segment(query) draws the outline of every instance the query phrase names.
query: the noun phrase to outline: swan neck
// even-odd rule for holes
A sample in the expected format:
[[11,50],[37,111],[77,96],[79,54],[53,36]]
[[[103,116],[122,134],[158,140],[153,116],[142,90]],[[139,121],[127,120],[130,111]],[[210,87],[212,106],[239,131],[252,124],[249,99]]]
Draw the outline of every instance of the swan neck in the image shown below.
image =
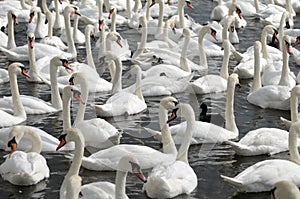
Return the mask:
[[144,97],[143,96],[141,86],[142,88],[141,83],[141,76],[142,76],[140,67],[137,66],[136,78],[136,82],[135,93],[134,91],[135,95],[137,95],[141,101],[144,101]]
[[198,40],[199,55],[200,61],[200,66],[202,66],[206,68],[208,68],[207,60],[205,52],[203,43],[203,39],[207,31],[206,29],[208,28],[204,27],[199,31]]
[[66,96],[67,95],[63,94],[63,108],[62,112],[63,118],[63,130],[65,130],[69,128],[71,128],[71,123],[70,110],[70,106],[71,98]]
[[260,9],[259,8],[259,1],[258,0],[254,0],[254,6],[257,13]]
[[30,6],[25,3],[25,0],[20,0],[20,4],[22,8],[22,9],[27,10],[31,9],[30,8]]
[[147,5],[146,10],[146,18],[148,22],[150,19],[150,9],[151,1],[148,1],[146,7]]
[[263,57],[264,59],[268,59],[269,57],[267,49],[267,30],[265,29],[264,28],[261,36],[262,50]]
[[74,125],[76,128],[76,125],[84,120],[84,116],[86,108],[86,106],[88,99],[89,92],[88,89],[88,84],[86,78],[81,75],[80,74],[80,78],[79,82],[82,94],[82,97],[84,101],[84,103],[80,103],[79,107],[78,108],[76,117],[74,121]]
[[180,106],[184,106],[182,112],[182,117],[184,117],[186,121],[186,127],[185,138],[182,143],[178,151],[177,157],[177,161],[178,160],[185,162],[187,164],[189,164],[188,159],[188,151],[192,137],[194,129],[195,129],[195,117],[194,112],[191,106],[187,104],[182,105]]
[[52,19],[52,14],[50,14],[47,20],[48,20],[48,35],[47,35],[50,39],[53,35],[53,29],[52,26],[53,28],[52,22],[53,24]]
[[51,12],[50,11],[48,8],[47,3],[46,1],[48,0],[42,0],[42,5],[43,13]]
[[126,182],[127,172],[122,171],[118,170],[116,174],[115,187],[116,191],[115,189],[115,198],[121,199],[125,199],[127,198],[126,195]]
[[291,118],[292,123],[297,122],[298,120],[298,103],[299,105],[298,95],[296,93],[295,88],[296,88],[295,86],[291,93],[290,103]]
[[278,48],[282,51],[283,51],[283,47],[282,43],[283,44],[282,40],[284,33],[284,29],[286,18],[286,12],[283,12],[282,16],[281,17],[280,24],[278,30],[278,40],[280,41],[279,44],[280,48]]
[[68,52],[72,54],[75,58],[77,56],[77,52],[75,47],[74,40],[71,33],[71,28],[70,17],[70,13],[66,12],[64,12],[64,16],[65,28],[67,39],[68,48]]
[[[179,3],[178,6],[178,12],[179,18],[180,28],[185,28],[184,13],[184,3]],[[181,2],[183,1],[178,1]]]
[[260,54],[259,50],[255,50],[254,53],[254,76],[252,88],[252,92],[256,91],[257,89],[261,88],[261,65]]
[[53,107],[58,110],[61,110],[62,108],[62,100],[60,96],[59,90],[57,82],[57,67],[53,62],[51,59],[50,64],[50,83],[51,89],[51,101],[52,107]]
[[30,69],[29,74],[30,75],[32,80],[34,81],[38,81],[40,79],[39,76],[39,72],[37,64],[36,65],[35,51],[34,46],[32,49],[28,43],[29,60],[29,65]]
[[131,19],[132,17],[131,1],[132,0],[126,0],[126,4],[127,12],[128,19]]
[[122,64],[119,58],[117,58],[114,60],[115,64],[115,71],[116,69],[114,76],[113,83],[112,94],[114,94],[121,91],[122,89],[122,78],[121,80],[122,72]]
[[39,33],[43,32],[42,28],[43,24],[42,14],[40,10],[37,12],[37,21],[36,28],[35,32],[39,32]]
[[297,131],[293,130],[290,130],[289,135],[289,148],[290,156],[290,160],[298,164],[299,166],[300,164],[300,157],[297,144],[298,140],[298,135]]
[[[230,46],[228,45],[226,45],[226,48],[224,48],[224,55],[222,64],[220,72],[220,76],[226,80],[227,80],[229,76],[228,73],[229,56]],[[228,40],[227,42],[229,42]]]
[[13,108],[15,117],[16,116],[20,116],[24,118],[26,118],[26,115],[25,110],[23,106],[22,102],[20,98],[19,90],[17,82],[17,77],[15,73],[13,71],[9,71],[10,87],[12,96]]
[[103,16],[103,0],[97,0],[98,10],[99,15],[99,19],[101,19]]
[[87,63],[89,66],[95,70],[96,70],[96,69],[93,58],[91,48],[91,43],[90,39],[91,31],[89,28],[86,28],[85,33],[85,41],[86,49]]
[[133,59],[137,58],[140,54],[142,54],[145,48],[145,47],[147,40],[147,23],[145,23],[141,26],[143,26],[142,31],[141,41],[137,49],[134,53],[132,57]]
[[16,46],[14,34],[14,22],[13,20],[10,12],[9,11],[7,15],[8,19],[8,34],[7,49],[15,48]]
[[134,9],[133,7],[133,12],[137,13],[141,5],[141,1],[139,0],[135,0]]
[[80,137],[76,137],[75,144],[75,149],[74,156],[72,160],[72,163],[66,176],[78,175],[79,173],[80,167],[82,162],[82,158],[84,154],[84,141],[80,139],[78,138]]
[[235,120],[234,111],[234,97],[235,87],[235,83],[232,78],[228,78],[227,85],[227,92],[226,103],[225,118],[226,116],[225,127],[226,129],[235,133],[238,133],[238,131]]
[[61,20],[60,21],[61,17],[59,11],[59,9],[58,0],[54,0],[54,4],[56,16],[55,17],[55,22],[54,22],[56,27],[60,27],[61,28],[60,26]]
[[281,73],[281,77],[279,83],[279,85],[286,86],[290,86],[289,79],[289,75],[290,71],[288,63],[289,59],[288,53],[287,52],[286,45],[283,45],[283,49],[282,53],[283,57],[283,65]]
[[79,33],[77,32],[79,32],[78,25],[79,20],[79,16],[75,14],[74,18],[73,27],[73,38],[77,38]]
[[32,146],[30,150],[26,152],[33,152],[40,153],[42,149],[42,142],[40,136],[34,131],[30,128],[25,128],[26,130],[25,129],[23,137],[28,139],[32,142]]
[[116,12],[113,12],[112,16],[111,25],[111,32],[116,32]]
[[163,21],[164,7],[164,3],[163,1],[159,1],[159,10],[158,25],[158,29],[156,34],[161,34],[163,31]]

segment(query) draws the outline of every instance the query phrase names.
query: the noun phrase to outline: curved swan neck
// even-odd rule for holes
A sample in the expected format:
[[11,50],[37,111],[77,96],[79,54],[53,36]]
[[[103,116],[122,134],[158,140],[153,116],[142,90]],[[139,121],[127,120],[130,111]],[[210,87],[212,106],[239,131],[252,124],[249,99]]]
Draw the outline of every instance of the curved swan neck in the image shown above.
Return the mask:
[[71,33],[71,29],[70,16],[70,12],[69,12],[65,10],[69,7],[66,7],[64,12],[64,16],[65,28],[67,39],[68,48],[68,52],[70,53],[75,57],[77,56],[77,52],[75,47],[74,40]]
[[138,96],[140,100],[144,101],[144,99],[141,88],[142,87],[141,84],[141,76],[142,76],[140,67],[138,66],[136,66],[136,77],[137,75],[136,79],[136,83],[135,92],[134,91],[135,95],[137,95]]
[[225,46],[224,49],[224,53],[223,60],[220,72],[220,76],[227,80],[229,76],[228,73],[228,69],[230,48],[230,44],[229,40],[223,40],[223,43],[226,42],[228,43],[223,46]]
[[141,1],[139,0],[135,0],[134,8],[132,9],[134,13],[135,11],[135,13],[138,12],[141,5]]
[[228,31],[229,27],[233,22],[234,21],[234,17],[232,16],[228,16],[227,20],[225,20],[225,23],[222,30],[222,37],[223,41],[226,40],[228,40],[228,35],[229,35]]
[[50,11],[48,8],[47,4],[47,0],[42,0],[42,5],[43,13],[51,12]]
[[30,8],[30,6],[25,3],[25,0],[20,0],[20,4],[22,9],[27,10],[31,9]]
[[86,106],[88,99],[89,92],[88,89],[88,85],[87,80],[84,74],[82,73],[78,73],[76,78],[80,79],[79,80],[78,82],[80,85],[81,90],[82,94],[82,97],[84,101],[84,103],[80,103],[80,104],[78,108],[76,117],[74,121],[74,125],[76,128],[76,125],[80,122],[84,120],[84,116],[86,108]]
[[190,34],[187,34],[185,37],[184,41],[184,45],[181,52],[180,63],[182,71],[183,70],[190,73],[191,71],[191,69],[187,63],[187,59],[186,57],[189,44],[190,40]]
[[195,117],[194,112],[192,108],[189,104],[181,104],[182,118],[183,117],[184,117],[187,123],[186,126],[186,134],[185,138],[182,143],[178,151],[177,157],[177,161],[178,160],[185,162],[187,164],[189,164],[188,159],[188,151],[195,126]]
[[32,143],[32,148],[26,152],[33,152],[40,153],[42,149],[42,142],[40,136],[33,130],[29,127],[24,126],[24,128],[23,126],[24,132],[23,137],[29,139]]
[[126,182],[127,172],[122,171],[118,170],[116,174],[115,187],[115,198],[122,199],[126,199]]
[[9,73],[10,87],[12,96],[13,108],[14,112],[14,116],[19,116],[25,118],[26,118],[26,113],[21,100],[20,97],[19,90],[17,82],[17,76],[15,72],[9,70],[8,73]]
[[[283,49],[282,53],[283,57],[283,65],[281,73],[281,77],[279,83],[279,85],[286,86],[290,86],[289,79],[289,75],[290,71],[288,63],[289,59],[288,52],[287,54],[287,49],[286,45],[283,44]],[[285,41],[283,40],[282,40],[283,42],[282,43]]]
[[300,93],[300,86],[298,85],[294,87],[291,92],[290,104],[291,118],[292,123],[297,122],[298,120],[298,105],[299,103],[298,96],[299,98],[298,93]]
[[87,63],[90,67],[96,70],[96,69],[92,55],[91,47],[91,43],[90,38],[92,29],[91,28],[93,27],[89,28],[91,26],[86,26],[85,31],[85,39],[86,49]]
[[199,31],[198,38],[198,44],[200,61],[200,66],[202,66],[206,68],[208,68],[207,60],[205,52],[203,43],[203,39],[205,35],[206,34],[210,31],[210,27],[209,26],[205,26]]
[[238,129],[236,125],[234,113],[234,98],[235,86],[235,82],[233,78],[229,77],[227,83],[227,92],[226,103],[225,118],[226,116],[225,127],[226,129],[235,133],[238,133]]
[[112,94],[114,94],[121,91],[122,89],[122,78],[121,80],[122,74],[122,64],[119,58],[117,58],[114,60],[115,64],[115,68],[116,70],[114,76],[113,83]]
[[264,59],[268,59],[269,57],[267,49],[267,30],[265,27],[262,32],[261,37],[262,49],[263,57]]
[[255,43],[254,50],[254,76],[252,88],[252,92],[256,91],[257,89],[261,88],[261,69],[260,54],[260,50],[261,48],[259,43],[257,43],[258,41]]
[[14,34],[14,20],[12,18],[12,13],[10,12],[7,13],[8,23],[8,34],[7,49],[15,48],[16,46]]
[[299,122],[295,122],[291,127],[289,133],[289,144],[290,160],[300,165],[300,157],[298,149],[298,138],[299,126]]
[[53,60],[51,60],[50,63],[50,74],[51,98],[51,103],[54,108],[58,110],[61,110],[62,108],[62,100],[60,96],[59,90],[57,82],[57,65],[55,65]]

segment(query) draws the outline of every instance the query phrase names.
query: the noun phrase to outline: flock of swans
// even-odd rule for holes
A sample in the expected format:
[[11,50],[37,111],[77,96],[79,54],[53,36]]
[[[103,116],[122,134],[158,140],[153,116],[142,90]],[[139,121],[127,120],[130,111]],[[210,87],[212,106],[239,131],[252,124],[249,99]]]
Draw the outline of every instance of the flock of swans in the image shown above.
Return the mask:
[[[300,2],[296,0],[272,0],[268,2],[256,0],[232,1],[219,0],[215,7],[210,11],[209,22],[203,26],[186,13],[187,9],[195,9],[190,0],[149,0],[143,3],[139,0],[116,1],[112,0],[52,1],[41,0],[38,5],[34,0],[0,1],[1,6],[0,21],[0,51],[9,62],[7,69],[0,69],[0,84],[9,85],[11,94],[3,93],[0,99],[0,149],[11,152],[3,158],[3,162],[0,166],[0,174],[3,179],[14,185],[31,186],[51,177],[53,172],[41,152],[72,151],[64,157],[71,160],[69,169],[60,185],[59,197],[68,199],[85,198],[112,198],[121,199],[128,198],[126,191],[126,180],[128,173],[134,173],[143,184],[140,193],[152,198],[173,198],[184,194],[189,195],[195,190],[202,190],[199,186],[199,173],[195,172],[190,162],[189,151],[190,145],[226,145],[237,155],[242,156],[273,155],[289,151],[290,160],[280,159],[268,159],[255,163],[234,177],[221,174],[220,178],[240,192],[261,192],[270,191],[271,198],[284,199],[300,199],[300,156],[297,148],[300,144],[300,123],[298,119],[298,98],[300,94],[300,75],[290,71],[289,60],[293,53],[296,65],[300,64],[296,47],[300,42],[300,31],[294,27],[294,18],[300,10]],[[254,104],[257,108],[290,111],[291,120],[282,117],[277,121],[282,123],[282,128],[264,127],[254,129],[241,136],[235,110],[235,95],[240,87],[244,86],[242,81],[251,79],[251,89],[246,95],[243,103]],[[148,99],[159,96],[158,121],[159,131],[149,128],[142,130],[163,145],[161,150],[144,145],[121,142],[123,131],[109,122],[109,118],[123,117],[125,121],[131,116],[142,114],[149,108]],[[213,123],[218,116],[208,114],[209,107],[203,103],[200,107],[202,111],[198,121],[195,115],[195,110],[190,104],[182,102],[174,96],[183,93],[200,96],[222,93],[226,95],[224,120],[217,124]],[[34,126],[24,125],[30,115],[46,116],[57,113],[62,115],[62,132],[57,140],[51,133]],[[235,44],[242,43],[238,35],[248,29],[247,17],[254,18],[264,24],[260,37],[243,53],[238,51]],[[21,95],[19,90],[20,78],[33,84],[44,84],[49,86],[50,101],[29,95]],[[80,168],[95,171],[116,171],[115,182],[101,181],[82,183],[85,177],[80,172]],[[16,46],[15,31],[18,22],[26,26],[26,44]],[[130,35],[123,34],[119,27],[130,29],[141,37],[134,50]],[[137,76],[131,86],[124,86],[124,73],[129,62],[131,75]],[[85,61],[78,61],[78,51],[81,47],[85,49]],[[221,66],[212,66],[210,60],[219,57],[223,60]],[[86,108],[92,109],[97,117],[86,119]],[[106,97],[106,102],[99,103],[96,98],[100,94]],[[77,110],[73,120],[71,109],[75,104]],[[211,67],[217,67],[218,74],[209,72]],[[176,118],[183,118],[184,122],[173,124]],[[110,77],[103,76],[99,71],[108,73]]]

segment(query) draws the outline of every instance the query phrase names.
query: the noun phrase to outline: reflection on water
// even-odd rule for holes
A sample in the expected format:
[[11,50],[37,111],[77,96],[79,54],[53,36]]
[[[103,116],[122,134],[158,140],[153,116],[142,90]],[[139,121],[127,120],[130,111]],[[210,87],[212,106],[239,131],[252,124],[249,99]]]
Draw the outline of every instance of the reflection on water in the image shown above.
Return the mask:
[[[190,147],[189,156],[189,160],[198,177],[198,187],[188,196],[179,196],[178,199],[190,199],[199,198],[203,199],[220,198],[248,199],[267,198],[268,193],[258,193],[252,194],[238,193],[220,178],[220,174],[230,176],[234,176],[256,162],[271,158],[277,158],[288,159],[288,153],[284,153],[273,156],[244,157],[236,156],[229,146],[224,144],[204,144]],[[64,152],[43,153],[47,160],[51,173],[50,178],[42,182],[35,186],[25,187],[14,186],[4,181],[0,177],[0,198],[18,198],[22,199],[35,198],[45,198],[49,199],[58,198],[59,189],[64,177],[70,165],[70,161],[63,156],[68,153]],[[145,127],[159,130],[158,119],[158,108],[161,97],[150,97],[145,99],[149,109],[139,115],[124,117],[106,118],[110,123],[123,132],[121,143],[127,143],[147,145],[159,150],[161,149],[161,144],[147,134],[143,128]],[[252,80],[241,80],[242,88],[236,89],[235,96],[235,110],[236,122],[240,132],[240,137],[242,137],[249,131],[261,127],[270,127],[285,128],[281,122],[278,117],[282,116],[289,118],[289,111],[264,110],[247,103],[246,98],[249,92],[251,86]],[[189,91],[183,94],[175,94],[180,102],[185,102],[191,104],[195,111],[196,117],[200,114],[200,105],[203,101],[209,105],[209,111],[220,114],[224,116],[225,108],[225,93],[205,95],[196,95]],[[39,127],[52,135],[57,137],[62,131],[62,117],[61,113],[44,115],[30,115],[24,124]],[[247,18],[248,24],[247,29],[239,31],[240,44],[234,46],[243,53],[255,40],[260,39],[260,35],[256,33],[261,31],[263,27],[261,23],[251,17]],[[50,102],[50,90],[49,86],[42,84],[36,84],[28,83],[24,78],[20,78],[19,86],[21,94],[36,96]],[[198,22],[205,23],[209,18],[209,14],[216,2],[209,0],[202,1],[192,1],[195,8],[188,13]],[[115,172],[98,172],[81,169],[80,174],[83,179],[83,184],[99,181],[105,181],[114,182],[115,176]],[[132,175],[130,173],[127,178],[127,193],[130,198],[148,198],[141,192],[143,184]],[[135,30],[129,29],[125,26],[121,26],[119,31],[123,37],[127,39],[132,50],[136,49],[137,41],[140,41],[140,36]],[[222,63],[222,58],[218,57],[208,57],[209,73],[217,74]],[[26,29],[26,24],[19,24],[16,28],[16,41],[17,45],[22,45],[26,43],[25,31]],[[90,94],[89,103],[104,103],[110,95],[98,93],[96,94]],[[129,62],[124,62],[123,86],[126,87],[135,81],[135,77],[128,78]],[[6,95],[10,95],[9,84],[4,84],[0,86],[0,97]],[[85,49],[78,45],[78,61],[85,61]],[[86,111],[86,119],[96,117],[94,110],[88,105]],[[8,62],[2,54],[0,54],[0,67],[7,68]],[[297,74],[298,70],[292,57],[290,63],[291,70]],[[72,120],[74,120],[78,103],[72,103]],[[236,60],[230,59],[230,73],[236,64]],[[104,71],[103,77],[110,80],[108,71]],[[295,19],[296,27],[300,24],[297,16]],[[0,150],[0,157],[7,153]],[[149,171],[144,171],[146,177]],[[195,78],[201,75],[196,73]],[[1,164],[5,159],[0,159]],[[82,31],[84,26],[80,25]],[[194,59],[197,63],[198,58]]]

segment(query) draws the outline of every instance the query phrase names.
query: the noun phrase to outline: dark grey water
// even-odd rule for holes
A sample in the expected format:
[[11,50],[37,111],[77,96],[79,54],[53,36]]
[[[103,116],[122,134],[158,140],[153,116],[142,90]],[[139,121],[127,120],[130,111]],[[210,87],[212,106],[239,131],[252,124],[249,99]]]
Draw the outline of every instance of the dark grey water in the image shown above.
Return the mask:
[[[189,160],[198,177],[198,187],[188,196],[180,196],[176,198],[207,198],[211,199],[218,198],[251,199],[264,198],[268,198],[268,193],[256,193],[252,194],[238,193],[220,178],[220,174],[230,176],[234,176],[249,166],[255,163],[266,159],[275,158],[281,158],[288,159],[288,154],[284,152],[273,157],[264,156],[248,157],[243,157],[235,156],[233,151],[228,145],[221,144],[216,146],[211,150],[207,150],[209,146],[201,145],[195,146],[191,146],[189,152]],[[42,153],[46,158],[51,171],[51,175],[49,179],[40,183],[36,186],[24,187],[15,186],[4,181],[0,177],[0,198],[18,198],[22,199],[35,198],[45,198],[49,199],[58,198],[59,188],[68,169],[70,164],[68,160],[64,158],[64,152],[54,152],[52,153]],[[280,116],[289,117],[289,111],[264,110],[250,104],[246,101],[246,97],[250,89],[251,80],[241,81],[242,88],[235,91],[235,113],[237,125],[240,131],[240,137],[242,137],[249,131],[261,127],[270,127],[285,128],[279,118]],[[114,125],[125,132],[121,140],[122,143],[131,143],[142,144],[160,149],[161,145],[153,139],[148,137],[142,129],[143,126],[158,129],[158,103],[162,97],[153,97],[149,98],[145,98],[149,109],[143,113],[134,116],[113,118],[108,120]],[[199,106],[201,102],[206,102],[213,107],[213,112],[224,114],[225,98],[224,93],[207,95],[195,95],[182,93],[175,96],[181,101],[189,103],[193,106],[196,115],[199,115]],[[35,116],[29,115],[27,121],[23,124],[38,127],[57,137],[62,131],[62,121],[61,112],[56,114],[42,115]],[[263,27],[261,23],[253,18],[247,16],[248,25],[245,29],[238,32],[241,43],[235,46],[240,52],[244,52],[254,41],[259,39],[261,31]],[[194,8],[193,10],[188,10],[190,15],[194,18],[196,22],[203,23],[209,20],[209,13],[216,4],[210,0],[203,0],[201,1],[192,1]],[[20,78],[19,85],[21,93],[40,97],[45,100],[50,100],[50,90],[48,86],[41,84],[32,84]],[[97,172],[81,169],[80,174],[83,180],[83,184],[98,181],[107,181],[114,182],[115,172]],[[128,175],[127,180],[127,193],[130,198],[147,198],[145,194],[141,191],[142,183],[132,175]],[[140,37],[135,30],[129,29],[125,26],[117,28],[123,36],[129,40],[132,50],[136,49],[136,42],[140,40]],[[25,24],[21,24],[16,27],[16,39],[17,45],[23,45],[26,39],[25,32],[26,28]],[[210,67],[209,72],[216,73],[221,65],[222,58],[208,58],[208,63]],[[0,86],[0,97],[6,95],[10,95],[9,86],[7,83]],[[78,45],[78,60],[84,61],[85,57],[85,49]],[[86,120],[96,116],[92,108],[87,107]],[[291,56],[290,61],[291,70],[297,74],[298,69]],[[9,63],[2,55],[0,58],[0,66],[6,68]],[[96,101],[104,102],[107,97],[97,93]],[[134,80],[124,78],[123,82],[124,88]],[[236,65],[236,61],[230,60],[230,71]],[[299,17],[295,17],[295,27],[299,27]],[[76,104],[73,104],[72,115],[76,115]],[[123,63],[125,70],[130,66],[130,63]],[[0,157],[8,153],[0,151]],[[1,157],[0,164],[4,161]],[[85,26],[81,25],[82,31]],[[91,95],[90,98],[95,97],[95,95]]]

